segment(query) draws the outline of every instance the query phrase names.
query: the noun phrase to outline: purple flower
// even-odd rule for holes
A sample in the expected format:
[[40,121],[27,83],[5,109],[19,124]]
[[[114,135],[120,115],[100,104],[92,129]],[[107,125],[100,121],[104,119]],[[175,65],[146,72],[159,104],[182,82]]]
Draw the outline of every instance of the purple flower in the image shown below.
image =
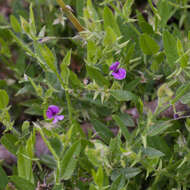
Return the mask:
[[50,105],[47,110],[46,113],[47,118],[50,119],[54,119],[53,122],[53,123],[57,123],[59,120],[63,120],[64,119],[64,115],[58,115],[58,114],[60,110],[58,106],[54,105]]
[[179,116],[176,112],[173,117],[174,117],[174,119],[180,118],[179,117]]
[[112,72],[112,76],[113,75],[115,79],[120,80],[124,79],[126,76],[126,70],[122,68],[118,68],[118,67],[120,63],[118,62],[113,63],[110,67],[110,70],[114,71]]

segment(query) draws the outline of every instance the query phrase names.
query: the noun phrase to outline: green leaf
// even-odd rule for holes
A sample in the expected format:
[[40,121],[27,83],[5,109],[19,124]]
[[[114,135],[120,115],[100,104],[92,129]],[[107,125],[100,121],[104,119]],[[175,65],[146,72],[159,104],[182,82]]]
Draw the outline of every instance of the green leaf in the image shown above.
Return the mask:
[[139,25],[143,33],[152,34],[154,33],[152,26],[147,22],[146,21],[140,12],[137,12],[138,16],[138,19]]
[[65,65],[69,66],[70,65],[71,57],[71,50],[69,50],[63,60],[61,64],[62,65],[60,66]]
[[135,168],[127,167],[125,168],[121,168],[114,171],[113,172],[111,176],[112,181],[113,180],[117,180],[115,179],[122,174],[125,178],[129,179],[134,177],[140,173],[142,171],[138,168]]
[[23,30],[26,34],[30,36],[30,27],[28,22],[21,16],[20,15],[21,26]]
[[160,121],[161,122],[158,122],[150,127],[148,131],[148,136],[155,136],[161,134],[166,130],[173,125],[172,123]]
[[114,120],[115,120],[117,124],[120,128],[122,133],[124,136],[127,142],[130,138],[130,134],[125,124],[120,118],[118,115],[114,115],[112,116]]
[[190,83],[187,83],[183,85],[178,88],[176,94],[175,99],[174,97],[171,101],[171,104],[174,104],[175,103],[183,96],[189,91],[190,87]]
[[158,12],[161,18],[161,21],[160,22],[162,27],[164,27],[167,23],[167,22],[172,15],[174,14],[177,9],[175,9],[169,4],[167,0],[161,0],[157,3],[158,11]]
[[69,78],[69,82],[73,88],[78,89],[82,87],[83,85],[76,74],[72,71],[70,70]]
[[2,109],[6,108],[9,102],[9,97],[6,91],[4,90],[0,90],[0,109]]
[[61,184],[59,185],[54,185],[53,189],[51,190],[64,190],[63,187],[63,185]]
[[18,151],[17,154],[18,161],[17,159],[18,176],[23,178],[27,180],[32,183],[34,183],[33,171],[32,164],[32,160],[34,157],[34,147],[35,139],[33,134],[32,133],[27,141],[25,146],[20,146]]
[[182,43],[178,38],[177,43],[177,48],[178,54],[180,57],[180,65],[183,69],[184,68],[187,66],[189,57],[187,54],[184,54],[184,51]]
[[94,127],[98,135],[99,135],[108,145],[110,140],[113,136],[114,138],[114,136],[110,129],[101,122],[97,120],[92,120],[93,127]]
[[111,27],[107,27],[106,30],[106,32],[103,43],[104,43],[105,46],[111,46],[116,42],[117,38],[117,37],[112,28]]
[[136,98],[136,97],[132,92],[123,90],[111,90],[110,92],[112,96],[118,100],[119,101],[129,101]]
[[40,52],[46,63],[53,72],[57,72],[56,66],[55,65],[55,61],[56,61],[55,57],[50,49],[45,45],[41,46],[39,46]]
[[0,165],[0,190],[5,190],[5,188],[8,183],[8,178],[5,172]]
[[121,190],[121,188],[123,188],[125,184],[125,181],[123,175],[119,175],[114,181],[111,186],[110,190]]
[[103,14],[104,22],[104,28],[106,31],[107,27],[111,27],[117,35],[118,36],[122,35],[120,33],[120,31],[115,18],[112,12],[108,6],[105,6],[104,11],[104,16]]
[[143,148],[142,150],[143,154],[147,156],[147,157],[154,158],[164,156],[165,154],[158,150],[151,147],[146,147],[148,148]]
[[27,180],[22,178],[22,177],[15,176],[11,176],[10,179],[14,184],[15,185],[17,189],[22,190],[35,190],[35,186]]
[[177,44],[176,40],[172,34],[167,31],[164,31],[163,36],[163,40],[164,48],[168,62],[170,66],[175,66],[175,63],[178,58],[177,45]]
[[59,138],[55,137],[50,138],[48,139],[52,147],[58,156],[62,154],[61,153],[63,149],[63,147],[61,141],[60,142]]
[[22,32],[22,29],[20,24],[14,15],[11,15],[10,18],[10,22],[12,27],[15,32]]
[[30,5],[30,19],[29,23],[30,27],[30,33],[35,36],[36,34],[36,29],[34,15],[32,6],[32,2]]
[[141,50],[142,50],[144,54],[148,55],[152,55],[157,53],[158,52],[160,48],[154,39],[152,38],[147,34],[143,34],[141,35],[139,41],[140,39],[140,44]]
[[151,136],[153,137],[148,136],[147,139],[147,143],[148,147],[151,147],[159,150],[165,154],[166,156],[170,157],[172,155],[173,151],[173,147],[169,146],[168,145],[166,140],[168,139],[165,140],[164,137],[160,136],[156,135],[158,136]]
[[94,173],[94,181],[99,187],[100,189],[103,185],[104,179],[104,175],[102,167],[100,166],[97,172],[98,173]]
[[5,146],[8,151],[15,155],[16,155],[16,154],[18,147],[16,144],[17,140],[18,142],[17,136],[16,138],[13,134],[9,134],[7,133],[6,135],[5,133],[1,139],[1,144],[2,142],[3,146]]
[[62,179],[67,180],[71,178],[76,167],[78,158],[77,157],[79,156],[81,148],[81,143],[82,142],[78,141],[74,143],[73,143],[71,147],[67,150],[62,159],[61,164],[61,178],[64,178]]
[[119,116],[122,121],[125,125],[125,126],[130,127],[136,126],[135,125],[134,120],[132,118],[129,114],[125,113],[121,113],[120,115],[119,113]]
[[87,72],[90,78],[94,80],[95,80],[96,83],[101,86],[109,86],[109,82],[102,74],[97,68],[87,65],[86,66]]
[[76,1],[76,8],[77,16],[81,24],[85,23],[84,22],[83,17],[82,19],[83,15],[83,9],[85,6],[85,2],[87,1],[83,0],[79,0],[81,1]]

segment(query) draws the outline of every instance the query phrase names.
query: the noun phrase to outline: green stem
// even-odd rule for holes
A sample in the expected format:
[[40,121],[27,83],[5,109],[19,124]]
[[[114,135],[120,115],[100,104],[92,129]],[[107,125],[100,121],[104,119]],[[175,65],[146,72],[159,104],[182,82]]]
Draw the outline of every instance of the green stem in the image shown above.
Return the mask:
[[66,14],[69,19],[78,31],[81,32],[85,30],[83,26],[82,26],[78,20],[73,14],[71,11],[65,4],[62,0],[57,0],[57,2],[62,9]]
[[52,154],[56,161],[59,161],[59,158],[54,150],[49,142],[46,138],[41,128],[39,127],[37,128],[40,133],[41,136],[43,140]]
[[57,160],[57,164],[56,177],[56,185],[60,185],[61,179],[60,179],[61,165],[60,160]]
[[55,181],[56,179],[56,184],[59,185],[61,181],[60,174],[61,167],[60,160],[58,156],[47,139],[46,138],[44,134],[42,129],[38,126],[37,128],[40,133],[41,136],[43,140],[52,154],[56,161],[57,165],[56,175],[55,179],[56,177]]
[[69,115],[69,121],[72,122],[72,109],[70,97],[67,89],[66,90],[65,92],[67,103]]

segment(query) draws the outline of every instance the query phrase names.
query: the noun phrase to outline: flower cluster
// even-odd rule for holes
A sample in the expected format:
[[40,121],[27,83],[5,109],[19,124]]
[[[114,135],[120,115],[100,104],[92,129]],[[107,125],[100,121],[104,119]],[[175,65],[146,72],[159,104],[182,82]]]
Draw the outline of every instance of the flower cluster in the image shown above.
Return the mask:
[[120,63],[118,62],[113,63],[110,67],[110,70],[114,71],[112,72],[112,76],[113,75],[115,79],[119,80],[123,80],[126,76],[126,70],[122,68],[118,68],[118,67]]
[[50,105],[47,110],[46,113],[47,118],[49,119],[53,119],[53,123],[55,124],[56,123],[60,120],[63,120],[64,119],[64,115],[58,115],[58,114],[60,111],[59,107],[55,105]]

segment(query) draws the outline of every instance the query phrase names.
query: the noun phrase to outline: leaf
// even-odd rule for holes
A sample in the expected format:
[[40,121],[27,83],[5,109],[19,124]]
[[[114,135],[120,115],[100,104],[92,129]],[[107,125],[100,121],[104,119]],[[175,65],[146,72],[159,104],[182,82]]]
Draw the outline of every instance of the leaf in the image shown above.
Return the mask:
[[99,135],[108,145],[110,140],[113,136],[114,138],[114,136],[110,129],[101,122],[97,120],[92,120],[93,127],[94,127],[98,135]]
[[43,45],[39,46],[39,48],[40,52],[46,63],[53,72],[57,72],[57,70],[55,64],[56,59],[55,58],[51,50],[45,45],[41,46]]
[[161,26],[164,27],[167,23],[167,22],[171,16],[175,13],[176,10],[174,8],[174,11],[172,10],[173,8],[168,2],[167,0],[160,0],[157,5],[158,9],[158,12],[161,18]]
[[104,173],[102,167],[100,166],[96,174],[95,171],[93,177],[94,175],[94,182],[101,188],[103,186],[104,178]]
[[153,158],[157,157],[161,157],[165,155],[165,154],[158,150],[151,147],[146,147],[148,148],[143,148],[142,150],[143,154],[149,157]]
[[129,179],[134,177],[140,173],[142,171],[138,168],[135,168],[128,167],[124,168],[121,168],[114,171],[113,172],[111,176],[111,179],[114,180],[119,176],[122,174],[126,179]]
[[60,66],[61,70],[61,75],[64,82],[64,83],[68,85],[70,73],[70,71],[68,67],[70,65],[71,57],[71,51],[72,50],[68,51],[62,62]]
[[140,37],[139,42],[140,40],[140,44],[141,50],[142,50],[144,54],[148,55],[152,55],[157,53],[158,52],[160,48],[154,39],[152,38],[147,34],[142,34]]
[[170,66],[174,66],[176,61],[178,58],[177,46],[176,43],[177,43],[176,40],[172,34],[167,31],[164,31],[163,36],[163,42],[164,48],[168,62]]
[[117,35],[118,36],[122,35],[120,33],[120,31],[115,18],[111,10],[106,6],[105,5],[103,17],[104,19],[104,28],[106,31],[107,27],[111,27]]
[[32,2],[30,5],[30,19],[29,23],[30,27],[30,33],[35,36],[36,34],[36,29],[34,15],[32,6]]
[[62,143],[61,143],[60,139],[56,137],[53,137],[48,139],[52,147],[56,153],[56,154],[60,156],[63,149]]
[[155,136],[161,134],[166,130],[174,124],[167,122],[161,122],[163,121],[159,122],[151,126],[148,131],[148,136]]
[[177,43],[177,48],[178,54],[180,57],[180,65],[183,69],[184,68],[187,66],[189,57],[187,54],[184,54],[184,51],[182,43],[178,38]]
[[84,24],[84,21],[82,17],[83,17],[83,9],[85,6],[85,0],[79,0],[81,1],[76,1],[76,8],[77,16],[78,18],[80,23],[83,24]]
[[112,184],[110,190],[119,190],[124,187],[125,183],[125,181],[123,175],[119,175]]
[[132,118],[129,114],[125,113],[120,113],[122,114],[119,114],[120,119],[122,120],[125,125],[125,126],[130,127],[136,126],[135,125],[134,120]]
[[5,133],[1,139],[1,144],[2,142],[3,146],[5,146],[8,151],[15,155],[16,155],[16,154],[18,147],[16,144],[17,140],[18,142],[17,136],[16,138],[13,134],[9,134],[7,133],[6,135]]
[[71,147],[67,150],[62,159],[61,164],[61,178],[64,178],[62,179],[67,180],[71,178],[76,167],[77,162],[78,158],[77,157],[79,156],[81,148],[81,143],[82,142],[78,141],[74,143],[73,143]]
[[30,36],[30,27],[28,22],[21,16],[20,15],[21,26],[24,32],[29,36]]
[[171,101],[171,104],[174,104],[175,103],[183,96],[189,91],[190,87],[190,82],[188,83],[187,83],[181,86],[177,89],[175,99],[174,97]]
[[9,102],[9,97],[6,91],[4,90],[0,90],[0,109],[2,109],[6,108]]
[[103,42],[105,46],[111,46],[116,42],[117,38],[117,37],[112,28],[111,27],[107,27],[106,30],[106,32]]
[[118,100],[119,101],[129,101],[136,98],[136,97],[132,92],[124,90],[111,90],[110,92],[112,96]]
[[102,74],[97,68],[87,65],[86,66],[87,72],[90,78],[96,81],[97,84],[101,86],[109,86],[109,82]]
[[0,190],[5,190],[5,188],[8,183],[8,178],[5,172],[0,165]]
[[61,65],[65,65],[69,66],[70,65],[71,57],[71,50],[69,50],[63,60],[61,64]]
[[14,184],[15,185],[17,189],[22,190],[35,190],[35,186],[27,180],[22,178],[22,177],[15,176],[11,176],[10,179]]
[[29,182],[34,183],[33,169],[32,166],[32,160],[34,156],[34,145],[35,141],[34,134],[31,134],[27,141],[25,147],[24,145],[20,146],[17,154],[17,158],[18,158],[17,162],[18,176],[23,178],[24,179],[28,180]]
[[10,22],[12,27],[15,32],[22,32],[22,29],[20,24],[14,15],[11,15],[10,18]]
[[165,137],[157,136],[159,135],[151,137],[149,137],[151,136],[147,137],[147,144],[148,146],[159,150],[164,153],[167,157],[170,157],[172,154],[173,150],[171,146],[168,146],[167,141],[163,138]]
[[58,185],[55,184],[52,190],[64,190],[63,187],[63,185],[62,184]]
[[82,87],[83,85],[78,77],[74,72],[70,70],[69,78],[69,82],[73,88],[78,89]]
[[112,116],[114,120],[115,120],[117,124],[120,128],[122,133],[124,136],[126,141],[128,141],[130,139],[130,135],[128,130],[125,124],[120,118],[118,115],[114,115]]

